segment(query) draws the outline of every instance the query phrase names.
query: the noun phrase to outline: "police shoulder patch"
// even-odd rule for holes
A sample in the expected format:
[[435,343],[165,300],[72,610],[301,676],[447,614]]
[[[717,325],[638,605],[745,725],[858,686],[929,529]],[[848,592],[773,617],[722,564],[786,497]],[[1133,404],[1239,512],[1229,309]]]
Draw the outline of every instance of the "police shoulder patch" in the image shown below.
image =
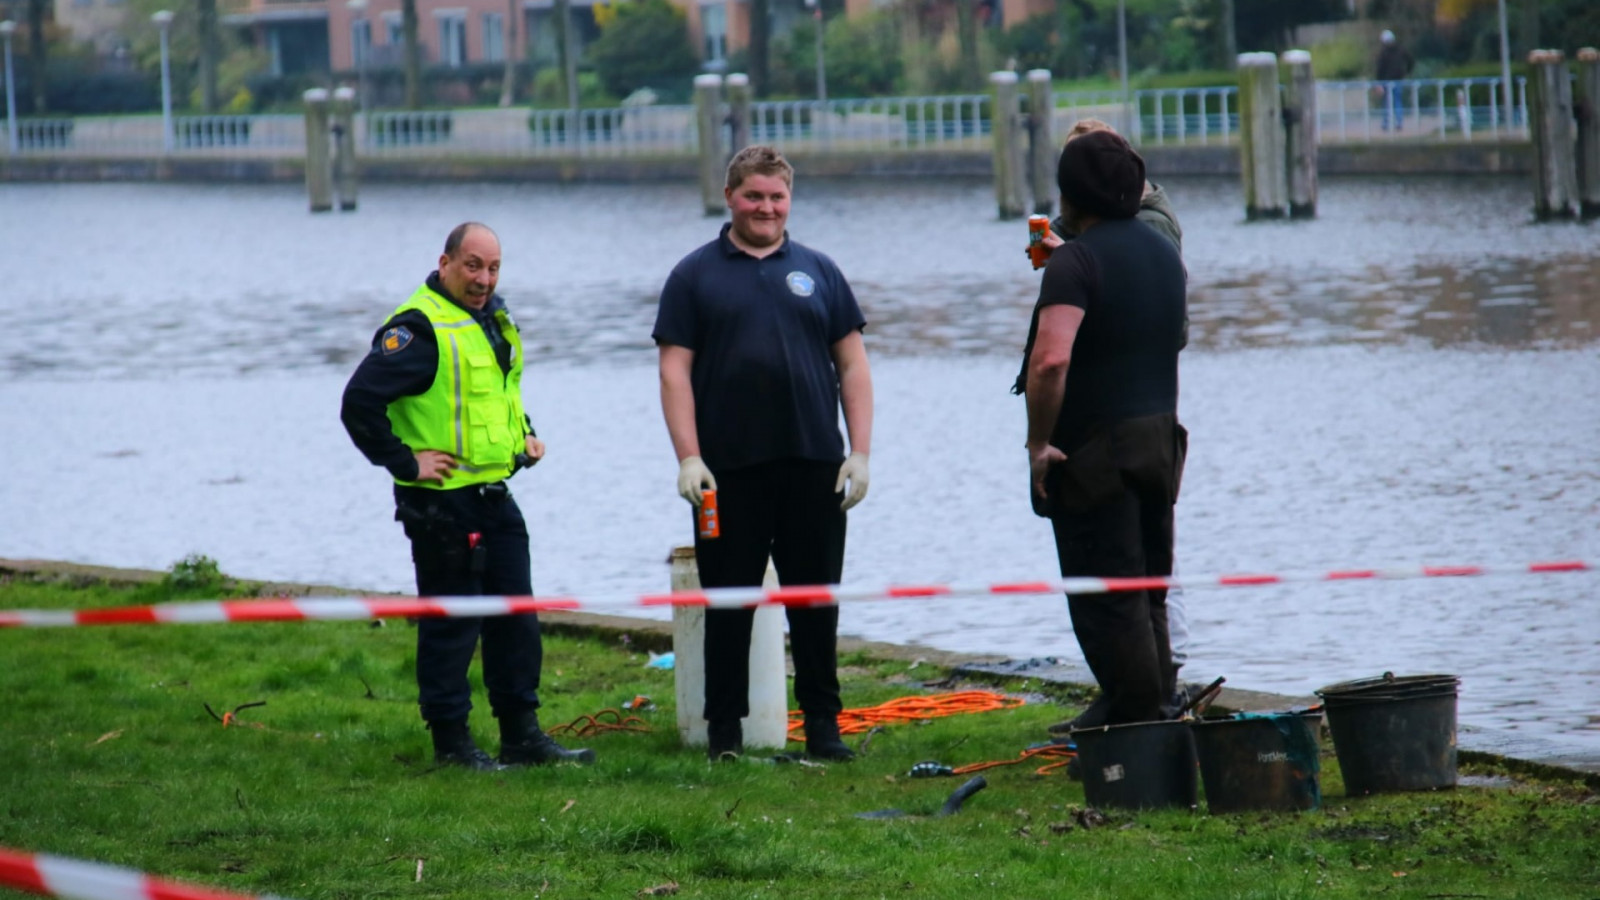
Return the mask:
[[406,326],[396,326],[388,329],[382,334],[380,344],[383,355],[391,355],[405,349],[412,342],[414,335]]

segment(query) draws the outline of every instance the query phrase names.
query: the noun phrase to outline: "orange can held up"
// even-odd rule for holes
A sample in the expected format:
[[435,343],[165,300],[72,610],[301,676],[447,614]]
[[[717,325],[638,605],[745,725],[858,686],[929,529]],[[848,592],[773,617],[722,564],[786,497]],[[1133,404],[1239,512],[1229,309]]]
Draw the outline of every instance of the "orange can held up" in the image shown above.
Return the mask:
[[1047,216],[1039,215],[1031,215],[1028,219],[1028,253],[1034,270],[1044,268],[1049,259],[1050,249],[1042,242],[1049,229],[1049,220]]
[[718,510],[716,490],[703,490],[702,495],[702,502],[698,511],[698,536],[703,539],[711,539],[720,537],[720,518]]

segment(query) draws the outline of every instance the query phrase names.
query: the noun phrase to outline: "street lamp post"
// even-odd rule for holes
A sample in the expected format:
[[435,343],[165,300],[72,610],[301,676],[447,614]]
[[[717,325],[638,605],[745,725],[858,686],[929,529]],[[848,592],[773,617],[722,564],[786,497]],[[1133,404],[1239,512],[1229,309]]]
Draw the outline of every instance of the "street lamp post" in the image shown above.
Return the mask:
[[1501,75],[1506,127],[1515,126],[1515,118],[1510,59],[1506,4],[1505,0],[1498,0],[1498,11]]
[[[352,40],[352,45],[358,76],[357,101],[362,120],[364,133],[369,133],[370,127],[366,68],[371,39],[370,30],[362,34],[360,39]],[[352,35],[356,34],[355,23],[365,23],[365,12],[368,7],[368,0],[347,0],[347,7],[352,13]]]
[[160,52],[162,95],[162,119],[163,145],[166,152],[171,153],[174,148],[174,137],[171,100],[171,84],[169,54],[169,29],[175,14],[169,10],[160,10],[152,14],[151,21],[158,26],[160,34]]
[[1126,22],[1126,0],[1118,0],[1117,16],[1118,66],[1123,108],[1123,134],[1130,140],[1136,140],[1136,130],[1129,86]]
[[7,138],[8,154],[13,155],[18,154],[19,146],[15,108],[14,80],[12,58],[12,38],[16,28],[16,23],[10,20],[0,21],[0,34],[4,39],[4,69],[6,89]]
[[805,0],[805,5],[813,9],[816,30],[815,43],[816,65],[816,93],[819,104],[825,104],[827,99],[824,42],[824,23],[823,12],[820,0]]

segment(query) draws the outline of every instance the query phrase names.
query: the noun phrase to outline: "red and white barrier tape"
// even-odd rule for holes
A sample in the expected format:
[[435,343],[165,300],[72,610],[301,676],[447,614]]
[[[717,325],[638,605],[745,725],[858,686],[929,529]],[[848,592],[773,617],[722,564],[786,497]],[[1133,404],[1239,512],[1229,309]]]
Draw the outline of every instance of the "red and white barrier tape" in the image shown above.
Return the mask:
[[0,628],[140,624],[179,624],[236,622],[351,620],[399,617],[478,617],[533,612],[651,608],[666,606],[737,608],[763,605],[820,606],[849,602],[925,598],[1114,593],[1166,587],[1186,589],[1256,586],[1293,583],[1588,572],[1595,567],[1584,561],[1558,561],[1509,566],[1424,566],[1350,570],[1297,574],[1240,574],[1212,576],[1113,578],[1076,577],[1014,583],[957,583],[876,587],[829,586],[724,588],[650,595],[603,595],[592,598],[505,596],[411,597],[312,597],[176,603],[81,610],[0,610]]
[[45,854],[29,854],[0,848],[0,886],[34,894],[79,900],[278,900],[270,895],[245,895],[159,879],[122,867],[86,862]]

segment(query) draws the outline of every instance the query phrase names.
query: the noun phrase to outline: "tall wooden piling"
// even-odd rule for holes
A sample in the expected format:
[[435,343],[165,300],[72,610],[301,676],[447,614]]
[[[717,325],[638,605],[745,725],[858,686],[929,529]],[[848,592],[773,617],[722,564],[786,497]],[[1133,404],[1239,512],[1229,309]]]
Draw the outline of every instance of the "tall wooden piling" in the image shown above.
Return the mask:
[[1587,219],[1600,217],[1600,48],[1586,47],[1578,51],[1577,103],[1581,113],[1578,117],[1578,172],[1580,192],[1580,214]]
[[741,73],[732,73],[725,76],[724,83],[727,98],[730,147],[729,154],[735,154],[750,145],[751,123],[751,91],[748,75]]
[[1316,100],[1316,85],[1310,52],[1292,49],[1282,56],[1289,71],[1285,116],[1289,213],[1291,218],[1300,219],[1315,218],[1318,188],[1318,114]]
[[1032,210],[1034,214],[1048,215],[1053,212],[1056,192],[1055,171],[1058,151],[1053,134],[1054,102],[1051,72],[1045,69],[1034,69],[1027,72],[1028,92],[1028,146],[1027,151],[1029,179],[1032,197]]
[[356,155],[355,126],[356,97],[354,90],[348,87],[340,87],[333,92],[331,105],[332,131],[334,141],[333,178],[340,211],[352,211],[357,208],[358,170]]
[[694,80],[694,99],[699,147],[698,167],[704,215],[721,217],[727,207],[724,194],[727,161],[722,144],[723,119],[722,102],[722,76],[712,73],[697,75]]
[[305,176],[311,212],[326,212],[332,210],[332,180],[329,133],[329,93],[326,89],[314,88],[304,92],[306,145]]
[[1025,189],[1025,164],[1021,142],[1022,122],[1017,74],[1011,71],[997,71],[989,76],[992,89],[992,110],[993,168],[998,215],[1001,220],[1021,218],[1026,214]]
[[1277,57],[1272,53],[1242,53],[1238,58],[1241,168],[1245,197],[1247,219],[1280,218],[1286,214],[1288,205],[1285,137],[1278,78]]
[[1535,157],[1535,217],[1541,220],[1573,217],[1578,199],[1572,90],[1564,56],[1559,50],[1535,50],[1529,54],[1530,71],[1528,80],[1530,131]]

